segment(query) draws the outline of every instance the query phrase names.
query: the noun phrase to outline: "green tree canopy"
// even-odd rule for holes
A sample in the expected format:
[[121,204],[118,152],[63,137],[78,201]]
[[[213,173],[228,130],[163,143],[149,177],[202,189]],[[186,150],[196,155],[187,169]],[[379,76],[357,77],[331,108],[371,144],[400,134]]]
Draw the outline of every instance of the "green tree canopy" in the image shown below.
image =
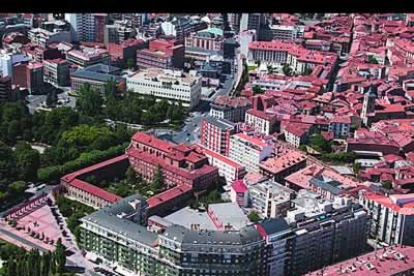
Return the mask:
[[95,89],[94,89],[87,83],[86,83],[76,92],[78,93],[78,97],[76,103],[76,107],[82,115],[88,116],[92,117],[101,115],[102,113],[102,106],[104,102],[99,90]]

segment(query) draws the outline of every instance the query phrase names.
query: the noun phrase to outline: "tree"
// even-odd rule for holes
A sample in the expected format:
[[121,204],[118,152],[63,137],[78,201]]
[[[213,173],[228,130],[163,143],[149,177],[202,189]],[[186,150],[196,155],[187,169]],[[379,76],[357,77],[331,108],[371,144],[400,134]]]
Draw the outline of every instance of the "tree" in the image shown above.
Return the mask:
[[52,91],[48,93],[46,98],[45,103],[47,107],[54,107],[58,101],[58,97],[56,91],[56,89],[52,89]]
[[14,182],[9,185],[9,189],[12,195],[14,195],[18,196],[24,193],[24,192],[27,188],[27,184],[23,181],[18,181]]
[[136,173],[133,168],[132,166],[129,166],[125,174],[125,178],[128,183],[128,184],[132,184],[136,183]]
[[255,94],[263,94],[264,91],[262,90],[260,86],[255,85],[252,89],[252,90],[254,93]]
[[0,187],[9,183],[15,179],[16,177],[16,165],[15,167],[16,161],[15,156],[11,148],[2,142],[0,140]]
[[151,188],[154,193],[157,193],[164,189],[165,186],[163,173],[162,171],[162,167],[159,165],[158,165],[155,172],[153,179],[153,180],[151,183]]
[[127,66],[129,69],[133,69],[135,67],[135,63],[133,59],[128,59],[127,62]]
[[379,63],[377,59],[376,60],[375,56],[371,55],[369,56],[368,57],[368,62],[372,64],[378,64]]
[[267,68],[268,74],[273,74],[273,67],[270,65],[268,65]]
[[260,221],[261,219],[258,213],[254,210],[253,210],[249,213],[248,217],[250,220],[251,221],[255,223]]
[[330,153],[332,150],[331,144],[320,134],[316,134],[311,137],[309,141],[310,147],[311,147],[315,150],[324,153]]
[[100,94],[99,90],[95,89],[92,88],[89,83],[85,83],[78,91],[78,97],[76,103],[76,107],[79,111],[83,115],[92,117],[97,116],[102,114],[102,110],[103,100]]
[[382,187],[385,189],[389,190],[392,189],[392,185],[393,186],[391,182],[390,181],[386,181],[382,183]]
[[56,264],[57,272],[60,273],[64,272],[64,269],[66,262],[65,246],[62,243],[62,241],[60,237],[57,241],[56,246],[56,248],[53,254],[54,258],[53,258]]
[[7,262],[6,272],[5,275],[17,275],[17,266],[15,260],[13,256],[9,256],[9,258]]
[[37,176],[37,171],[40,165],[40,155],[38,151],[34,149],[32,149],[30,145],[24,142],[16,145],[15,153],[16,157],[16,164],[19,174],[19,178],[28,181],[32,181],[36,180]]
[[359,175],[358,174],[361,169],[361,164],[356,162],[353,164],[353,170],[355,175]]
[[288,76],[292,76],[293,71],[291,67],[287,64],[284,64],[282,68],[282,70],[284,74],[284,75]]
[[114,98],[116,96],[118,88],[117,85],[116,81],[114,79],[110,79],[109,81],[104,84],[104,90],[105,98],[107,99]]
[[41,275],[49,275],[50,273],[51,268],[52,256],[50,251],[48,251],[44,253],[42,257],[41,268]]

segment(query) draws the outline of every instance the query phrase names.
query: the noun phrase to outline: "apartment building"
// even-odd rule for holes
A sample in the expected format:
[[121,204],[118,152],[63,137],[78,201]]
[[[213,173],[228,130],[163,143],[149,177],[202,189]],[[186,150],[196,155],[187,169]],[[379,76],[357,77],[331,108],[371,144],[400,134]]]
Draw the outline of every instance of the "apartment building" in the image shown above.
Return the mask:
[[232,122],[225,119],[216,118],[209,116],[202,118],[200,143],[204,147],[211,150],[223,155],[228,155],[230,146],[230,136],[236,132],[236,124]]
[[249,198],[250,206],[258,212],[262,217],[267,218],[273,218],[279,216],[286,216],[287,212],[291,207],[291,200],[294,194],[294,191],[278,183],[271,180],[266,180],[249,186]]
[[245,118],[246,111],[251,108],[251,103],[248,98],[242,97],[231,97],[223,95],[216,97],[215,101],[210,103],[211,108],[209,114],[212,117],[220,118],[228,120],[235,123],[240,122],[244,122]]
[[367,211],[372,217],[372,222],[370,230],[370,236],[373,238],[390,245],[398,244],[409,245],[414,245],[414,211],[412,207],[414,200],[414,194],[397,194],[387,195],[377,192],[361,190],[359,196],[359,202]]
[[266,158],[271,156],[273,145],[271,138],[265,137],[259,137],[255,136],[251,133],[243,133],[245,132],[232,135],[230,142],[230,146],[229,157],[236,162],[244,166],[248,172],[259,172],[260,168],[260,162]]

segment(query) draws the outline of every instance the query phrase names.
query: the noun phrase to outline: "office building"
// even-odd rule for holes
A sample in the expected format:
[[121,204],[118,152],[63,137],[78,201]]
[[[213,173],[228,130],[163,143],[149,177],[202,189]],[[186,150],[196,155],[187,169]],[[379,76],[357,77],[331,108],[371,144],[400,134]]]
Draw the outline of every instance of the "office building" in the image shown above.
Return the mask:
[[0,75],[0,103],[3,102],[4,102],[10,99],[12,93],[12,89],[11,84],[12,86],[11,78],[10,76],[4,77]]
[[44,81],[52,84],[56,86],[69,86],[70,84],[70,65],[66,60],[60,59],[55,59],[51,60],[46,60],[43,62],[44,66]]
[[44,67],[42,63],[37,62],[35,63],[30,63],[26,66],[26,70],[27,78],[26,77],[27,82],[26,86],[30,92],[32,94],[36,94],[41,93],[44,87]]
[[72,91],[78,91],[84,84],[88,84],[92,87],[90,88],[97,89],[104,97],[105,93],[105,86],[108,82],[113,81],[117,84],[118,90],[122,90],[125,85],[125,79],[120,76],[121,70],[116,67],[104,64],[95,64],[84,69],[78,70],[74,72],[70,75]]
[[66,54],[66,58],[68,62],[77,66],[82,69],[89,66],[101,63],[109,65],[110,63],[110,56],[107,50],[99,48],[80,47],[82,48],[78,50],[77,49],[69,50]]
[[146,95],[152,95],[158,98],[176,101],[181,101],[183,105],[191,109],[198,105],[201,97],[201,88],[202,84],[201,77],[195,74],[197,72],[184,73],[183,71],[173,70],[166,70],[155,68],[150,68],[138,72],[132,75],[127,77],[127,89],[131,89],[135,92]]
[[151,68],[174,69],[172,68],[182,69],[184,64],[184,46],[179,42],[174,40],[154,39],[149,42],[149,48],[137,51],[136,63],[139,68]]
[[135,29],[126,21],[115,21],[114,24],[110,25],[106,25],[104,31],[104,43],[106,46],[110,43],[112,43],[119,44],[128,39],[131,38],[135,37],[136,33]]

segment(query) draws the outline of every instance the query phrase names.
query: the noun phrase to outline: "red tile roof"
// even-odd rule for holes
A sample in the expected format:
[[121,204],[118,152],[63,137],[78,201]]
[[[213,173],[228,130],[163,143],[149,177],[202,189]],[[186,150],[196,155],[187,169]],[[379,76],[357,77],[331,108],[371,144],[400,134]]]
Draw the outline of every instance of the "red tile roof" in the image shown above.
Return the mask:
[[149,206],[149,208],[153,208],[168,201],[178,197],[184,194],[188,193],[192,191],[192,187],[191,187],[187,185],[180,185],[182,186],[177,186],[170,189],[154,196],[146,200]]
[[122,198],[105,190],[78,179],[74,179],[69,185],[73,187],[81,190],[93,195],[110,203],[112,203],[116,202]]
[[247,191],[248,191],[248,187],[245,185],[243,180],[237,180],[232,183],[232,189],[237,193],[243,193]]

